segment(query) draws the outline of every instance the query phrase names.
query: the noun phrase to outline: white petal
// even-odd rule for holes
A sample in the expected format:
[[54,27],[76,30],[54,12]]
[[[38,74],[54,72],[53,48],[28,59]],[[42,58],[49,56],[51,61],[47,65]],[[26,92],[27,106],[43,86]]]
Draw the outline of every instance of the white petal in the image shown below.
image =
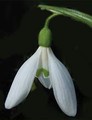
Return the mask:
[[77,111],[77,103],[75,91],[74,86],[72,80],[72,79],[69,74],[69,73],[65,67],[54,55],[51,49],[49,50],[48,51],[49,67],[50,76],[51,82],[53,89],[55,98],[59,106],[62,110],[63,112],[69,116],[75,116]]
[[38,78],[42,85],[46,88],[51,89],[51,85],[49,77],[44,77],[42,73],[39,78]]
[[[41,58],[39,66],[39,68],[43,68],[49,72],[48,67],[48,58],[47,49],[50,49],[46,47],[41,47],[42,52],[41,53]],[[42,85],[47,88],[50,89],[51,87],[51,83],[49,77],[50,76],[46,77],[44,76],[43,73],[38,77],[40,78],[38,78]]]
[[35,75],[38,67],[40,55],[41,53],[41,48],[39,47],[37,51],[21,66],[15,77],[9,92],[7,98],[5,102],[5,108],[9,109],[16,106],[17,105],[25,99],[30,91]]
[[47,49],[49,48],[43,47],[42,48],[42,52],[41,56],[42,60],[42,68],[46,69],[48,72],[48,60]]

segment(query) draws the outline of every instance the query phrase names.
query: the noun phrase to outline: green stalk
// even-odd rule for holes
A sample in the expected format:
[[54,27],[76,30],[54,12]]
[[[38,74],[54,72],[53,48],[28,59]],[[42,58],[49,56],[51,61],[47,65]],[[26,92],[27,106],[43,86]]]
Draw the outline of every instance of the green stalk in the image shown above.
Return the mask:
[[38,8],[39,6],[42,10],[46,10],[51,12],[55,14],[63,15],[64,16],[69,17],[75,20],[83,23],[87,25],[92,28],[92,15],[87,14],[79,11],[77,10],[67,8],[61,7],[52,6],[46,5],[39,5]]

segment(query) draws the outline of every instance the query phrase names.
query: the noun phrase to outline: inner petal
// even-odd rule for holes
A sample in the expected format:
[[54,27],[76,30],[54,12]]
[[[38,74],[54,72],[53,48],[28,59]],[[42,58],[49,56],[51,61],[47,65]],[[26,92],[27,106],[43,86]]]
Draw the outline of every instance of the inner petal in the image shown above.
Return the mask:
[[44,78],[49,76],[49,71],[47,71],[47,70],[43,68],[39,68],[36,73],[36,77],[38,77],[42,74],[43,74]]
[[47,50],[48,48],[43,47],[42,50],[42,57],[41,55],[42,59],[41,57],[42,61],[42,68],[48,71],[49,70],[48,67],[48,57]]
[[41,57],[38,69],[36,75],[36,76],[42,84],[43,86],[49,89],[51,88],[51,83],[50,82],[49,75],[48,62],[48,58],[47,49],[49,48],[43,47],[42,48]]
[[51,87],[51,85],[49,77],[44,77],[44,74],[41,74],[38,78],[41,84],[46,88],[50,89]]

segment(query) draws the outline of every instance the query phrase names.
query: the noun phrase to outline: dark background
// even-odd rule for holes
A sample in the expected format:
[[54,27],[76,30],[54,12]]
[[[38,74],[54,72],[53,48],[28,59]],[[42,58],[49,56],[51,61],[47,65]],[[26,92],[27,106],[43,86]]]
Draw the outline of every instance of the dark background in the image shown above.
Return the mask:
[[46,17],[50,15],[50,12],[45,11],[41,11],[37,6],[39,4],[46,4],[66,7],[79,10],[87,13],[92,15],[92,1],[84,0],[69,0],[65,1],[61,0],[54,1],[54,0],[18,0],[14,0],[8,1],[2,0],[0,3],[0,120],[53,120],[92,120],[92,29],[86,25],[75,21],[69,18],[61,16],[56,17],[51,21],[50,25],[53,35],[53,39],[52,48],[56,56],[65,64],[69,71],[74,81],[74,85],[75,85],[78,102],[78,113],[74,118],[66,116],[59,108],[54,98],[52,90],[48,90],[43,87],[37,80],[35,81],[37,88],[36,90],[30,93],[26,100],[16,107],[10,110],[6,110],[4,107],[4,102],[14,77],[17,71],[24,61],[34,53],[38,47],[37,41],[38,39],[38,34],[41,28],[43,27]]

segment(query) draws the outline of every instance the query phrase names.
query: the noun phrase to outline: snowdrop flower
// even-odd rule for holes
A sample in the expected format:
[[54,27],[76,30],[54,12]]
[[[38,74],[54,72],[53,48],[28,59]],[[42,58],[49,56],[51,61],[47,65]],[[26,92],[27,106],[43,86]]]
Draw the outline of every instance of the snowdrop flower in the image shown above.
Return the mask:
[[39,47],[35,53],[26,61],[24,63],[20,68],[17,73],[12,84],[9,92],[5,102],[5,107],[6,109],[10,109],[14,107],[23,101],[28,95],[30,91],[35,77],[38,77],[39,80],[43,86],[49,89],[53,88],[53,92],[58,105],[59,105],[60,108],[66,115],[71,116],[75,116],[76,114],[77,108],[77,104],[75,91],[72,79],[68,71],[64,65],[56,58],[51,48],[50,49],[51,41],[51,32],[49,28],[45,27],[40,31],[39,38]]

